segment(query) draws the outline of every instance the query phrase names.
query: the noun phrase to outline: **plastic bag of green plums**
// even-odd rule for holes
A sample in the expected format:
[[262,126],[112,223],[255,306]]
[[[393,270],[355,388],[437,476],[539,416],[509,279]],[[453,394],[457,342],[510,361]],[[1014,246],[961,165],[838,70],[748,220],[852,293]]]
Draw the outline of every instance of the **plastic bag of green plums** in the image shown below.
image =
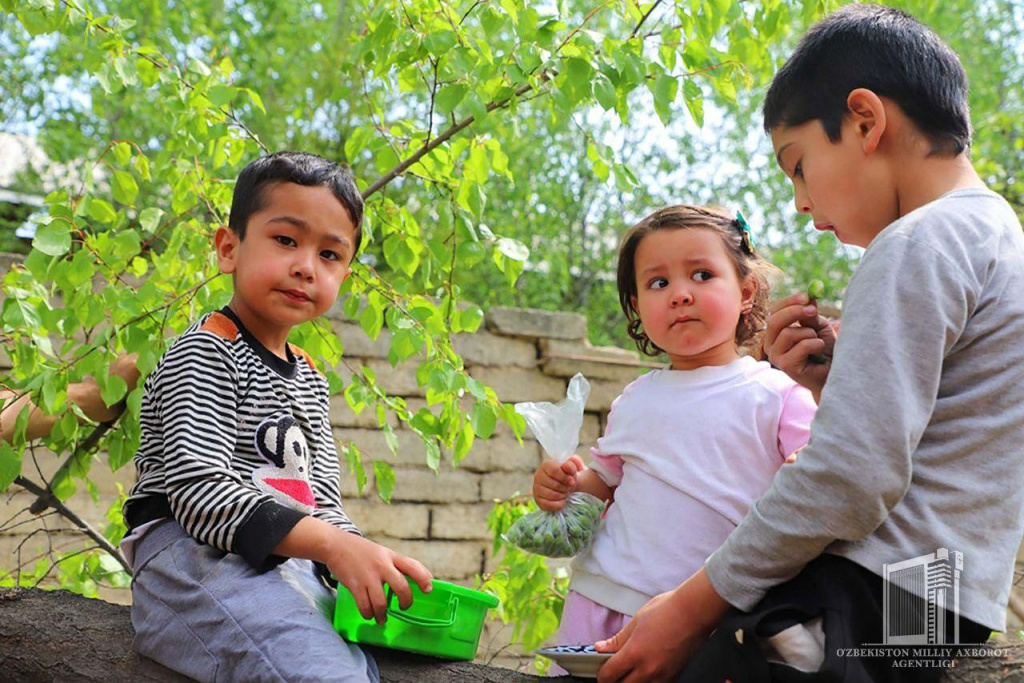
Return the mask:
[[[506,540],[526,551],[554,558],[570,557],[578,554],[591,545],[606,504],[598,498],[587,493],[575,492],[568,497],[565,507],[555,512],[539,510],[523,516],[510,527],[505,536]],[[578,445],[585,404],[590,391],[589,383],[578,373],[570,382],[565,399],[556,405],[549,403],[520,403],[515,406],[550,457],[561,464],[572,456]]]

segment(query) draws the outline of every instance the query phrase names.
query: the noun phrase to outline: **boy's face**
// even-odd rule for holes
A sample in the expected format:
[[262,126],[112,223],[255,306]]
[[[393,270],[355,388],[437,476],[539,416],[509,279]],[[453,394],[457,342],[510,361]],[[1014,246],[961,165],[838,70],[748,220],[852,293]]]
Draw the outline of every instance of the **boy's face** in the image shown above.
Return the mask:
[[234,274],[235,287],[232,308],[251,332],[269,347],[296,325],[324,314],[336,299],[340,286],[351,272],[350,265],[354,253],[355,229],[348,212],[328,188],[321,186],[303,186],[292,183],[278,183],[262,189],[265,207],[249,217],[244,241],[228,228],[221,228],[217,235],[217,253],[221,272]]
[[887,180],[884,165],[879,163],[873,147],[865,148],[865,133],[850,116],[842,124],[840,141],[832,143],[819,119],[792,127],[780,126],[770,132],[778,163],[793,183],[797,212],[811,215],[816,229],[834,232],[837,238],[843,243],[866,247],[882,229],[900,216],[891,178]]

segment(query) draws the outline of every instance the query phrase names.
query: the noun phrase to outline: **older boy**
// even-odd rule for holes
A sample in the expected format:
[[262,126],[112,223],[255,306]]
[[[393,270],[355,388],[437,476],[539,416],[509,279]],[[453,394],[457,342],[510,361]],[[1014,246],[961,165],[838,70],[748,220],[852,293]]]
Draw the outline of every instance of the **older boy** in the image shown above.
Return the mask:
[[[882,567],[945,549],[962,552],[963,568],[959,578],[959,624],[951,602],[934,612],[948,643],[984,642],[991,630],[1002,630],[1024,510],[1024,347],[1024,239],[1019,221],[1004,199],[986,189],[971,165],[966,76],[955,54],[930,30],[897,9],[850,4],[811,29],[771,85],[763,111],[779,164],[793,182],[797,209],[844,242],[868,248],[847,290],[839,340],[804,293],[781,301],[770,320],[765,342],[771,361],[821,398],[809,443],[793,466],[781,469],[771,488],[703,568],[674,591],[656,597],[622,632],[599,648],[620,652],[601,669],[601,681],[664,679],[686,667],[683,680],[883,680],[935,678],[941,669],[902,660],[881,646],[884,613]],[[922,581],[906,604],[927,600]]]
[[376,665],[357,647],[343,642],[317,607],[332,596],[317,578],[329,572],[352,592],[364,617],[384,618],[387,604],[382,583],[392,587],[404,608],[412,601],[405,573],[428,591],[432,575],[418,562],[364,539],[343,511],[339,491],[339,468],[328,415],[328,386],[307,355],[286,341],[292,327],[322,315],[334,301],[361,241],[362,200],[347,169],[312,154],[285,152],[259,158],[242,170],[234,190],[229,227],[216,231],[216,254],[221,271],[232,275],[235,291],[228,307],[202,317],[173,343],[147,381],[141,414],[142,442],[134,460],[140,477],[123,509],[130,533],[124,546],[134,566],[132,617],[137,651],[198,680],[378,680]]

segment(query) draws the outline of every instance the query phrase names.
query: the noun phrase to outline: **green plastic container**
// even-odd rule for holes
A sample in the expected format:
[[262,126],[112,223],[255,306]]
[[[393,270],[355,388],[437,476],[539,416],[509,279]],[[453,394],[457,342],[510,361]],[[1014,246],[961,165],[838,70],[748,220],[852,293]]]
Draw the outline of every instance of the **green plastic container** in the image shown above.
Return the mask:
[[500,604],[498,599],[490,594],[434,579],[432,593],[426,594],[410,579],[413,602],[408,610],[401,610],[397,597],[389,588],[388,593],[387,619],[384,624],[362,618],[352,594],[339,583],[334,619],[334,628],[346,641],[460,660],[472,660],[475,656],[487,610]]

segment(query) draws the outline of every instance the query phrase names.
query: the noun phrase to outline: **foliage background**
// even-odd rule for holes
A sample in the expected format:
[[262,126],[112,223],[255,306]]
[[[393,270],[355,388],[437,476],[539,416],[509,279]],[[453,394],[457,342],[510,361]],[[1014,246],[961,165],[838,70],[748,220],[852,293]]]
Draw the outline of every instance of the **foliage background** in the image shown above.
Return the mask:
[[[347,293],[344,310],[372,336],[391,329],[393,363],[414,363],[431,407],[414,414],[380,389],[365,368],[347,367],[338,341],[314,323],[296,331],[296,340],[320,360],[353,409],[375,411],[387,436],[385,414],[392,411],[421,434],[428,464],[456,463],[503,418],[521,431],[521,421],[486,388],[465,375],[449,335],[478,328],[484,310],[497,304],[584,312],[593,343],[628,346],[613,279],[618,234],[653,208],[671,202],[717,203],[746,213],[759,242],[785,273],[781,292],[821,278],[837,302],[858,256],[795,217],[786,180],[774,166],[757,111],[767,82],[802,30],[838,2],[811,0],[633,2],[584,0],[530,3],[519,0],[391,0],[298,3],[282,0],[167,2],[0,0],[0,130],[36,137],[51,160],[72,170],[50,187],[35,168],[19,179],[18,190],[47,195],[48,211],[27,261],[3,279],[2,339],[15,367],[3,383],[18,392],[31,392],[48,412],[64,415],[46,445],[65,459],[59,476],[35,484],[62,501],[78,486],[87,486],[97,444],[114,470],[129,461],[138,442],[137,410],[141,396],[105,372],[118,353],[138,352],[144,373],[152,369],[165,343],[200,313],[226,303],[230,283],[215,276],[208,243],[214,227],[225,221],[233,177],[246,161],[262,151],[297,147],[350,163],[368,195],[368,243]],[[976,163],[988,183],[1024,213],[1024,8],[1019,0],[894,1],[930,25],[958,51],[971,77]],[[560,606],[558,588],[545,564],[510,553],[503,575],[491,578],[528,645],[549,633]],[[56,569],[79,589],[125,578],[106,553],[89,551],[64,561],[55,556],[4,580],[35,580]],[[109,402],[127,398],[128,416],[110,431],[82,424],[67,401],[66,384],[94,374]],[[0,446],[0,488],[30,481],[32,449],[15,435],[13,444]],[[388,499],[395,480],[386,463],[374,463],[380,495]],[[93,534],[114,543],[123,529],[114,511],[109,528]],[[340,444],[356,478],[363,476],[359,451]],[[555,585],[543,608],[530,611],[528,598]],[[499,532],[519,507],[499,509],[493,521]]]

